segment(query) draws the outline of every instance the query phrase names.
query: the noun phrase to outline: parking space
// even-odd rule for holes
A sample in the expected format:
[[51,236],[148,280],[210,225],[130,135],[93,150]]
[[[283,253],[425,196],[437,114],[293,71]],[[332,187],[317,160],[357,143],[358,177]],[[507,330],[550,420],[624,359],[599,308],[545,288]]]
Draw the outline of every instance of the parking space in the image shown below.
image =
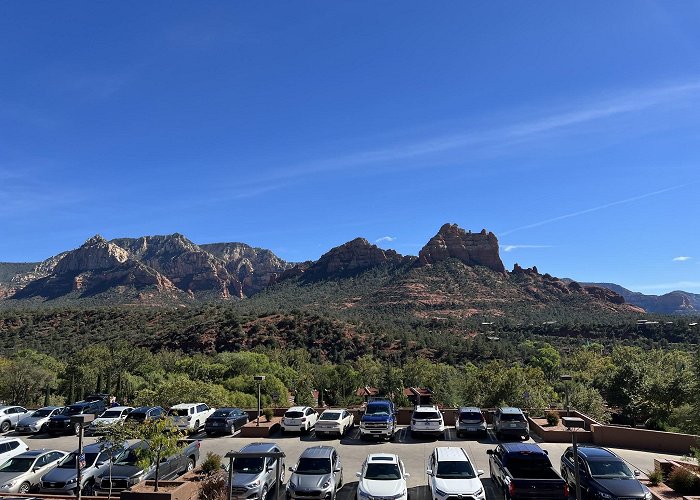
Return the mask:
[[[286,433],[265,439],[242,438],[239,433],[232,436],[208,437],[203,432],[193,436],[201,441],[201,455],[203,459],[208,451],[224,456],[228,451],[237,450],[250,442],[271,441],[277,442],[286,455],[286,468],[294,465],[303,451],[308,447],[318,445],[329,445],[337,448],[343,463],[345,483],[338,500],[348,500],[355,497],[356,480],[355,474],[368,454],[380,452],[395,453],[403,460],[409,473],[408,483],[411,500],[428,500],[427,490],[428,478],[425,472],[427,458],[434,448],[440,446],[456,446],[464,448],[471,458],[476,468],[484,471],[482,479],[489,498],[499,498],[503,495],[495,490],[489,478],[489,468],[487,450],[495,447],[499,443],[491,431],[486,438],[458,438],[453,428],[448,428],[440,439],[412,437],[407,427],[401,427],[391,442],[360,440],[359,428],[355,427],[342,437],[328,437],[318,438],[313,431],[307,434]],[[71,451],[77,448],[77,436],[50,437],[46,435],[21,436],[31,449],[46,448]],[[612,449],[633,467],[645,473],[653,468],[653,458],[673,458],[673,456],[632,450]],[[568,445],[563,443],[540,443],[540,446],[547,451],[554,467],[558,470],[560,458]],[[96,441],[95,437],[86,437],[84,443],[88,444]]]

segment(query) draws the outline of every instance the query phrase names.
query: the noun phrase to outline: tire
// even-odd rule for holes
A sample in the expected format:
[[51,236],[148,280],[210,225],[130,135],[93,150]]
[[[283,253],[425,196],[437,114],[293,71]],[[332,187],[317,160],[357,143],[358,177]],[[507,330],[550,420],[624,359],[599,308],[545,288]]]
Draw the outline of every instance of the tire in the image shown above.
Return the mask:
[[267,500],[268,494],[268,489],[267,485],[265,485],[262,490],[260,500]]
[[18,493],[22,494],[26,494],[30,492],[31,487],[29,482],[24,482],[19,486],[18,491]]
[[82,494],[88,496],[93,496],[95,492],[95,487],[94,482],[91,481],[86,484],[82,491]]
[[190,457],[189,457],[187,462],[186,471],[187,472],[188,472],[192,471],[195,467],[196,466],[196,462],[194,458]]
[[207,431],[206,434],[208,437],[212,437],[213,436],[213,432]]
[[8,432],[11,428],[11,424],[9,421],[5,421],[0,424],[0,432],[4,433]]
[[280,475],[279,480],[279,485],[280,489],[283,487],[285,478],[285,468],[283,467],[281,467]]
[[194,431],[195,433],[199,432],[200,428],[200,424],[199,420],[196,420],[194,426]]

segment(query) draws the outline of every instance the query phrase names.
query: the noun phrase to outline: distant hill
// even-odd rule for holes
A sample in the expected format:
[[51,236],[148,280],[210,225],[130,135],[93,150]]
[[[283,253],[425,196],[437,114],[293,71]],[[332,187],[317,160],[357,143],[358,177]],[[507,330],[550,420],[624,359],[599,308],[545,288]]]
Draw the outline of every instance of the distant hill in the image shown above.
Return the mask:
[[613,291],[623,297],[627,303],[643,308],[647,312],[652,313],[686,315],[700,314],[700,295],[682,291],[674,291],[661,295],[648,295],[631,291],[619,285],[612,283],[589,283],[589,285],[603,287]]
[[360,237],[330,250],[316,261],[295,264],[285,262],[268,250],[254,248],[241,243],[196,244],[180,234],[106,240],[99,235],[91,238],[78,248],[63,253],[32,267],[20,266],[9,281],[13,287],[0,302],[4,306],[76,305],[81,306],[120,305],[176,306],[212,302],[250,302],[245,308],[266,308],[270,311],[298,309],[336,312],[345,316],[373,316],[446,320],[460,320],[476,317],[517,319],[565,317],[584,319],[591,316],[638,314],[642,309],[626,303],[622,296],[608,288],[565,281],[538,272],[537,268],[524,269],[517,265],[509,273],[501,262],[496,235],[485,230],[473,233],[445,223],[416,256],[403,256],[392,250],[384,250]]

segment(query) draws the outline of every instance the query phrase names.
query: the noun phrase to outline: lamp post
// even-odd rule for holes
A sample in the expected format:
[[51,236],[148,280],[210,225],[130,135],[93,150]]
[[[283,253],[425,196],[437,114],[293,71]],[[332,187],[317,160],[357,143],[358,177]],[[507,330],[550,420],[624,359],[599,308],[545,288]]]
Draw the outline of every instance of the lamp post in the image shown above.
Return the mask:
[[258,385],[257,414],[257,419],[256,426],[259,426],[260,422],[261,410],[261,383],[265,380],[265,376],[263,375],[255,375],[254,377],[254,381],[256,381]]
[[572,375],[561,375],[560,378],[564,383],[565,389],[565,396],[566,412],[566,416],[570,418],[570,413],[569,390],[569,386],[572,379]]
[[70,422],[72,426],[78,425],[79,429],[78,434],[79,438],[78,447],[78,456],[76,456],[76,499],[81,500],[82,480],[82,470],[85,465],[85,458],[83,452],[83,446],[84,426],[94,420],[95,416],[94,414],[83,414],[81,415],[75,415],[70,417]]
[[572,434],[573,460],[574,464],[573,465],[575,477],[575,482],[576,500],[581,500],[580,474],[580,470],[578,458],[577,437],[577,429],[583,429],[585,426],[583,419],[576,417],[563,417],[562,421],[564,425]]

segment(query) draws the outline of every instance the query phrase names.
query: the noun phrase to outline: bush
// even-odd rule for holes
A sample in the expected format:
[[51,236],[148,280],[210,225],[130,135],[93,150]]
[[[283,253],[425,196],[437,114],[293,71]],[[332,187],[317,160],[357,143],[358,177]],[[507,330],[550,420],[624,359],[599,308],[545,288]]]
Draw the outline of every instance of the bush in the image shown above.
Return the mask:
[[545,415],[547,422],[550,426],[557,426],[559,423],[559,416],[557,412],[553,411],[547,411]]
[[700,487],[697,476],[690,471],[682,467],[675,467],[668,476],[667,483],[674,491],[682,495],[694,493],[700,489]]
[[228,479],[225,471],[220,471],[206,478],[201,484],[199,496],[199,500],[226,500],[227,496],[227,483]]
[[659,485],[664,479],[662,470],[658,468],[653,469],[655,470],[649,472],[648,475],[650,485],[655,486]]
[[263,410],[263,414],[265,417],[267,422],[271,422],[273,417],[274,417],[274,410],[270,408],[267,408]]
[[221,470],[221,456],[217,454],[211,452],[207,452],[205,460],[201,463],[201,471],[208,476],[209,476],[218,471]]

